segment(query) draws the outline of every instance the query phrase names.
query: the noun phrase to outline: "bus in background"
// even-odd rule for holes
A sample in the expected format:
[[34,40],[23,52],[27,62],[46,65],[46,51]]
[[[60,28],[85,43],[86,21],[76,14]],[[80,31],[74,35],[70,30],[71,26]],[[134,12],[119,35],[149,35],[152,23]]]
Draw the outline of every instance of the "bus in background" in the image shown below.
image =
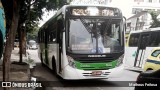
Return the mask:
[[105,6],[98,5],[100,6],[84,5],[65,5],[49,20],[39,29],[38,36],[38,40],[39,46],[38,50],[39,58],[41,59],[42,65],[46,65],[51,69],[58,75],[65,79],[92,79],[116,77],[120,76],[123,71],[124,48],[125,42],[124,30],[125,32],[124,23],[125,25],[124,19],[121,12],[118,8],[109,7]]
[[4,47],[5,35],[6,31],[6,27],[5,16],[4,9],[2,5],[1,0],[0,1],[0,59],[2,56]]
[[127,53],[125,55],[126,60],[124,61],[126,62],[125,65],[127,69],[140,69],[138,70],[143,71],[143,68],[148,56],[149,56],[154,48],[159,47],[160,47],[160,27],[156,28],[151,28],[147,30],[132,31],[129,36],[127,45],[125,50],[126,50]]

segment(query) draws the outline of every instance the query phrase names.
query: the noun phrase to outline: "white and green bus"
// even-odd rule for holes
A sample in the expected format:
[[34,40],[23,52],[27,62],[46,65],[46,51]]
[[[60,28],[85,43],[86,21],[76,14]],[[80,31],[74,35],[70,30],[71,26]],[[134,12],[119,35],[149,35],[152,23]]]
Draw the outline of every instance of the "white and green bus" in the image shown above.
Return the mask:
[[64,79],[94,79],[116,77],[120,75],[123,71],[124,47],[125,43],[124,36],[125,26],[124,28],[125,23],[121,11],[117,8],[109,7],[105,6],[79,5],[65,5],[50,19],[41,27],[38,33],[38,39],[39,47],[38,51],[39,53],[39,57],[41,60],[42,64],[47,66]]
[[160,27],[156,27],[158,28],[150,28],[146,30],[142,30],[134,31],[130,32],[130,33],[127,44],[125,51],[126,49],[125,60],[126,58],[125,63],[125,67],[128,69],[133,69],[134,71],[134,69],[138,70],[143,71],[143,68],[146,61],[148,57],[151,53],[154,48],[156,47],[160,47]]

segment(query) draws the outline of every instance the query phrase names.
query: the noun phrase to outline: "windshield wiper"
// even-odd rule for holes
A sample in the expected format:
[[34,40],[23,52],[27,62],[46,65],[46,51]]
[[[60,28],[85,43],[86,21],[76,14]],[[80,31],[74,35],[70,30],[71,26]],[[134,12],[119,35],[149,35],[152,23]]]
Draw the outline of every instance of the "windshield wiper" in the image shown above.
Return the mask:
[[87,25],[84,19],[80,18],[80,20],[88,32],[91,34],[92,42],[93,44],[93,40],[92,29],[88,27],[90,26],[88,25]]

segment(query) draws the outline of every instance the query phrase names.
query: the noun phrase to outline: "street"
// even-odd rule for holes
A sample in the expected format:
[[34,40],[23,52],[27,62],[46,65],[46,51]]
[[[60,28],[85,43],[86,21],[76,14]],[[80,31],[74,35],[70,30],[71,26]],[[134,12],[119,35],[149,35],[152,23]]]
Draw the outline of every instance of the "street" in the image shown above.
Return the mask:
[[[52,72],[49,68],[45,67],[42,67],[42,66],[38,57],[37,50],[29,50],[29,52],[31,56],[31,58],[35,60],[36,64],[36,65],[33,71],[33,75],[32,76],[40,80],[40,81],[44,81],[45,85],[47,84],[48,87],[45,87],[45,90],[83,90],[81,89],[86,90],[134,90],[134,87],[129,87],[129,83],[131,83],[136,80],[137,77],[139,73],[131,71],[125,70],[124,69],[124,73],[121,77],[117,78],[113,78],[97,80],[70,80],[68,81],[60,79],[62,78],[57,78]],[[45,82],[46,81],[48,82]]]

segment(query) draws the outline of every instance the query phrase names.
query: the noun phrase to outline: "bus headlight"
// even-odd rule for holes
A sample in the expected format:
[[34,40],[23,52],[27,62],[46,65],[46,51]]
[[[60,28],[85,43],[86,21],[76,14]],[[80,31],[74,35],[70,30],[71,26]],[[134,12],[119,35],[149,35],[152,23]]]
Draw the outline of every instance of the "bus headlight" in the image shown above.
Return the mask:
[[121,66],[119,65],[123,64],[124,54],[120,56],[117,61],[117,65],[115,66]]
[[67,56],[68,58],[68,65],[72,67],[72,68],[76,68],[76,65],[73,58],[69,56]]

